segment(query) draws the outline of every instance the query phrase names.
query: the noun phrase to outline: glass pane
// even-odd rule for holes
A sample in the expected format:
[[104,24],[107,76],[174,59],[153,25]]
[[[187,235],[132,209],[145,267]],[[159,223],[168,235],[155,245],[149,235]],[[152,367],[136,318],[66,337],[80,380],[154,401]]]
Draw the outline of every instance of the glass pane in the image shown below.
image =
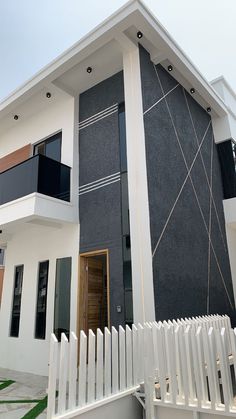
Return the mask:
[[34,154],[41,154],[59,162],[61,161],[61,142],[62,134],[60,131],[59,133],[52,136],[38,144],[34,146]]
[[70,168],[56,161],[40,155],[39,162],[38,190],[38,192],[43,194],[67,201],[71,200],[70,199]]
[[4,265],[4,249],[0,249],[0,265]]
[[22,265],[15,267],[15,277],[14,290],[13,297],[12,314],[10,336],[14,337],[18,337],[19,333],[20,316],[21,304],[22,287],[23,279],[23,265]]
[[36,314],[35,337],[36,338],[41,339],[45,339],[46,323],[46,315],[47,299],[47,295],[48,275],[49,261],[39,262],[38,284],[37,305]]
[[61,133],[57,134],[59,135],[56,135],[49,140],[46,141],[45,145],[46,149],[45,154],[46,156],[60,162],[61,160]]
[[71,280],[71,257],[66,257],[68,258],[57,259],[56,264],[56,275],[55,296],[54,319],[54,332],[58,339],[60,340],[62,332],[69,336],[70,324],[70,302]]

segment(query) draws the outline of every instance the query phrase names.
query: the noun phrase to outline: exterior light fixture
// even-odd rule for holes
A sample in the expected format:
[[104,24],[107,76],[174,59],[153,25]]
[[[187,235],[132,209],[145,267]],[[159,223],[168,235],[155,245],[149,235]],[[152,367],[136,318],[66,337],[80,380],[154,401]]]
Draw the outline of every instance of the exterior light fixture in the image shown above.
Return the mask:
[[143,33],[140,31],[138,31],[137,34],[137,38],[140,39],[143,37]]
[[48,92],[47,91],[46,96],[48,99],[51,98],[51,94],[52,93]]
[[173,70],[173,66],[172,65],[168,65],[168,67],[167,67],[169,72],[171,72]]
[[18,115],[14,115],[14,120],[18,120],[19,118],[19,116]]
[[211,111],[211,107],[207,107],[207,112],[210,113]]
[[195,93],[195,89],[193,87],[190,89],[190,93],[193,94]]
[[87,67],[87,71],[86,69],[87,73],[89,73],[89,75],[92,71],[92,67]]

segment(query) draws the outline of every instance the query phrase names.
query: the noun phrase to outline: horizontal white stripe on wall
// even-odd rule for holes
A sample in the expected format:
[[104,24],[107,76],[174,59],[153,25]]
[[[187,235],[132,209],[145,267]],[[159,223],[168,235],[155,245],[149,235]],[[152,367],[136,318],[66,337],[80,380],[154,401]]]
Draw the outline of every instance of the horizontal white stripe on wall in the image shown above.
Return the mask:
[[118,173],[115,173],[99,179],[95,181],[82,185],[79,188],[79,195],[81,195],[101,188],[109,185],[113,183],[121,181],[120,180],[120,172],[116,172]]
[[79,122],[78,126],[79,130],[81,130],[103,119],[117,112],[118,112],[118,104],[115,104],[99,112],[84,120],[80,122]]

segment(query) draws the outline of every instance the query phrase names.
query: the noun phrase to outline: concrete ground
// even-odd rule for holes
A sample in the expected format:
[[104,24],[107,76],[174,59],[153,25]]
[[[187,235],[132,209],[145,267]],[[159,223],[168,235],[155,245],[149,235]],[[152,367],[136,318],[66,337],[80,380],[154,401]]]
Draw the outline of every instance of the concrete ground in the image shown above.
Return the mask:
[[47,377],[38,376],[31,374],[14,371],[0,368],[0,418],[7,419],[32,419],[36,418],[41,419],[46,419],[46,400],[45,400],[48,381]]

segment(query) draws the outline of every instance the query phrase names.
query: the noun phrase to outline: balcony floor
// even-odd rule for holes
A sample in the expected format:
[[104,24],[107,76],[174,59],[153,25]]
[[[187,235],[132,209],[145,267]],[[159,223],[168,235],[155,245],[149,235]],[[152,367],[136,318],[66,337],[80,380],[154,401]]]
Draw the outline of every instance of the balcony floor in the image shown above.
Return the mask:
[[0,244],[7,242],[13,234],[35,224],[50,227],[59,228],[63,225],[69,223],[78,224],[78,209],[71,203],[37,193],[33,193],[23,197],[2,205],[0,207],[0,228],[3,232],[0,236]]

